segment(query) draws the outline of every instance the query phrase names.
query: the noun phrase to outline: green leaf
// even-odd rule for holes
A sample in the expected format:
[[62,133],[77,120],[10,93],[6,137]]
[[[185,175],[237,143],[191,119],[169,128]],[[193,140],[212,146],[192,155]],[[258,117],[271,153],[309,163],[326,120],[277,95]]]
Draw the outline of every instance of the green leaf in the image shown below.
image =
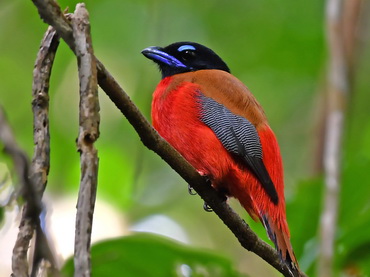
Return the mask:
[[323,181],[321,177],[299,182],[298,189],[293,199],[287,202],[287,214],[291,235],[291,241],[296,255],[300,262],[301,268],[308,274],[314,271],[314,263],[318,254],[318,243],[316,237],[321,209],[322,197]]
[[366,157],[360,155],[355,159],[347,160],[347,164],[344,168],[343,180],[341,196],[341,201],[339,223],[337,251],[337,262],[338,268],[345,271],[354,270],[361,272],[363,276],[368,276],[370,272],[369,260],[370,256],[369,250],[370,246],[370,233],[368,228],[370,220],[370,199],[369,195],[370,191],[367,181],[368,177],[368,169],[370,165],[370,160]]
[[[242,275],[235,270],[231,262],[224,257],[210,252],[210,251],[195,249],[166,238],[146,233],[137,233],[137,234],[125,237],[104,241],[96,244],[91,248],[92,262],[92,272],[95,277],[104,276],[120,276],[131,277],[144,276],[148,277],[187,276],[197,277],[204,276],[223,276],[236,277]],[[71,258],[66,263],[61,272],[66,276],[73,276],[73,259]]]

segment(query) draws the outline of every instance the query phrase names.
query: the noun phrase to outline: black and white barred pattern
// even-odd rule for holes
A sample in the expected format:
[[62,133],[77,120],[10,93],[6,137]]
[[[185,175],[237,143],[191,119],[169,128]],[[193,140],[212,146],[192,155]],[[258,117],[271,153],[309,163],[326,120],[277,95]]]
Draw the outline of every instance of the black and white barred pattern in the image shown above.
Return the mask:
[[223,105],[210,98],[201,95],[200,97],[202,105],[201,120],[204,123],[213,130],[216,135],[220,140],[228,151],[243,157],[246,155],[262,159],[262,149],[257,131],[253,124],[243,117],[234,114]]
[[274,185],[266,169],[262,159],[263,157],[262,148],[257,130],[253,124],[245,118],[233,113],[223,105],[211,98],[207,97],[200,93],[199,96],[199,100],[201,107],[200,120],[212,130],[228,152],[232,153],[242,158],[259,180],[272,201],[276,204],[278,203],[278,196]]

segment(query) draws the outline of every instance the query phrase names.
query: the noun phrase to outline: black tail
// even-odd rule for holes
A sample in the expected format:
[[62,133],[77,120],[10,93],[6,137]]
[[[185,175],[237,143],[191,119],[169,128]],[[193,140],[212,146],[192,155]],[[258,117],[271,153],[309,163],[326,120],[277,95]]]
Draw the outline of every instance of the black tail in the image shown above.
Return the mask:
[[289,239],[289,234],[285,232],[275,224],[267,214],[262,217],[262,222],[267,232],[269,238],[273,242],[282,262],[287,265],[293,277],[297,277],[301,276],[301,272],[299,266]]

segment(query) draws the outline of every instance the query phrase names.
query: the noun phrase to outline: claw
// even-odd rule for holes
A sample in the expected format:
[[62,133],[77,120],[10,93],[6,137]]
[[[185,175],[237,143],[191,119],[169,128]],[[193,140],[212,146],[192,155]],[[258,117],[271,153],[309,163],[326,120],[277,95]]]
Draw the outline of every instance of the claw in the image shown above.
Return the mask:
[[213,209],[205,202],[204,201],[203,209],[207,212],[213,212]]
[[205,171],[201,170],[197,170],[198,173],[202,176],[207,176],[207,173]]
[[189,183],[188,186],[188,191],[190,195],[196,195],[197,193],[190,185]]

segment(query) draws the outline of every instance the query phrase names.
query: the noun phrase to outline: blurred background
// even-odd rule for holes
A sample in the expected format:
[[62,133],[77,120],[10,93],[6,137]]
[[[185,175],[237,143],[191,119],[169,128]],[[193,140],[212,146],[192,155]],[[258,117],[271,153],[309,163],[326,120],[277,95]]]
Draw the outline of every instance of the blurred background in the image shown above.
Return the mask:
[[[231,69],[232,73],[246,84],[262,105],[279,140],[285,168],[287,214],[292,236],[291,240],[302,269],[310,276],[316,276],[320,242],[319,227],[323,204],[324,182],[322,166],[323,138],[325,131],[326,75],[329,56],[326,39],[324,1],[250,1],[222,0],[204,1],[126,0],[94,1],[86,0],[86,5],[89,12],[95,53],[149,120],[152,93],[161,76],[156,66],[141,55],[140,51],[149,45],[164,46],[176,41],[194,41],[208,46],[221,56]],[[98,191],[93,233],[93,241],[133,234],[138,231],[155,233],[170,239],[169,246],[180,251],[194,251],[189,256],[205,255],[204,261],[220,260],[241,276],[280,276],[275,270],[261,259],[242,248],[232,234],[214,214],[204,212],[200,197],[188,195],[187,184],[158,156],[144,147],[135,131],[103,92],[99,90],[101,113],[100,137],[97,143],[100,158]],[[347,107],[343,138],[339,206],[334,249],[334,276],[370,276],[370,144],[369,83],[370,59],[368,23],[363,20],[356,30],[357,50]],[[76,59],[63,41],[57,53],[50,84],[51,169],[44,200],[48,232],[60,266],[73,254],[74,221],[79,181],[79,157],[75,142],[78,132],[78,79]],[[47,27],[41,20],[31,1],[0,1],[0,100],[20,146],[33,157],[31,97],[33,67],[40,42]],[[0,209],[0,276],[9,276],[11,269],[11,256],[21,212],[15,202]],[[16,180],[9,158],[0,153],[0,205],[5,205]],[[246,221],[261,238],[270,243],[261,224],[253,222],[237,202],[232,200],[230,204]],[[189,266],[181,265],[176,276],[220,276]],[[73,11],[77,1],[59,0],[60,7]],[[370,10],[363,7],[360,18],[367,18]],[[146,240],[162,242],[161,238],[149,236]],[[142,248],[140,259],[145,260],[146,248]]]

